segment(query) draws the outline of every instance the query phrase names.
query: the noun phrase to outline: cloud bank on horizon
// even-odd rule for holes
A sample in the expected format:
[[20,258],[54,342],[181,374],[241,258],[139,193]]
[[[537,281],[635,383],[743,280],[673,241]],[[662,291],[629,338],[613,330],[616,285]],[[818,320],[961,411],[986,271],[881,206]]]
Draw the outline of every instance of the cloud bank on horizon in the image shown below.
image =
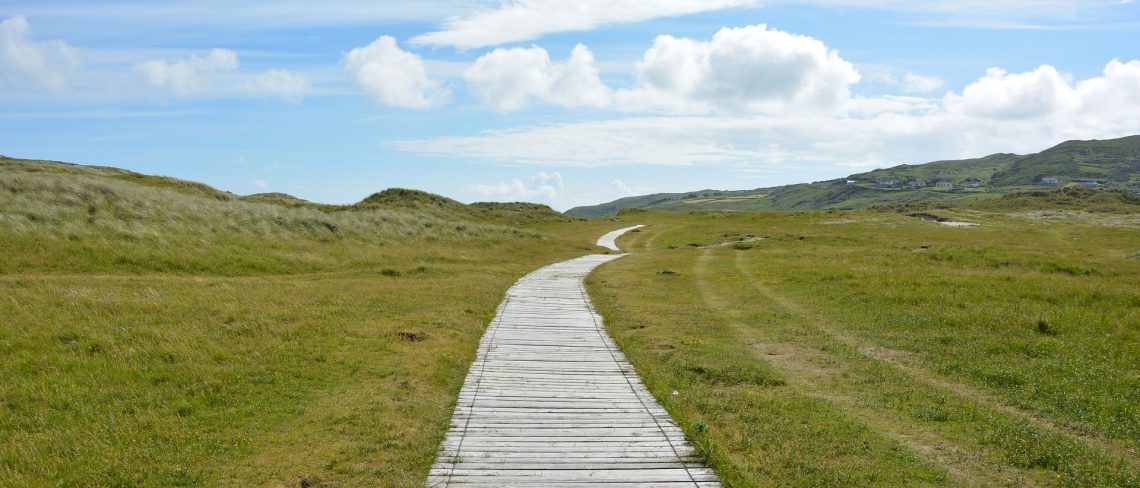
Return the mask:
[[[445,118],[444,130],[379,134],[381,150],[444,161],[471,161],[500,168],[500,180],[452,184],[455,192],[478,198],[538,200],[561,207],[657,188],[665,183],[630,185],[606,173],[592,183],[605,191],[575,195],[566,168],[717,166],[727,174],[784,172],[792,176],[799,169],[866,167],[1010,151],[1033,152],[1065,139],[1108,138],[1140,133],[1140,80],[1140,61],[1133,46],[1100,60],[1100,72],[1076,77],[1067,68],[1042,62],[1018,69],[994,65],[962,75],[957,83],[915,66],[893,66],[870,48],[851,49],[765,22],[725,24],[706,34],[663,32],[611,42],[626,26],[684,26],[684,20],[734,12],[761,12],[774,6],[902,13],[901,23],[929,23],[975,30],[1070,32],[1098,27],[1133,33],[1140,28],[1140,16],[1132,2],[1051,0],[903,2],[887,0],[753,0],[650,0],[600,1],[508,0],[493,3],[391,2],[381,7],[346,1],[322,7],[256,1],[230,8],[229,17],[217,14],[224,5],[211,1],[152,4],[44,2],[19,6],[20,13],[0,10],[0,101],[29,110],[130,105],[157,106],[278,100],[291,105],[319,105],[321,100],[358,97],[396,117]],[[36,18],[58,27],[78,17],[137,25],[231,26],[247,19],[242,31],[286,32],[291,29],[381,25],[370,39],[323,55],[324,62],[298,63],[303,55],[221,45],[209,48],[110,48],[37,33]],[[400,24],[386,33],[384,23]]]

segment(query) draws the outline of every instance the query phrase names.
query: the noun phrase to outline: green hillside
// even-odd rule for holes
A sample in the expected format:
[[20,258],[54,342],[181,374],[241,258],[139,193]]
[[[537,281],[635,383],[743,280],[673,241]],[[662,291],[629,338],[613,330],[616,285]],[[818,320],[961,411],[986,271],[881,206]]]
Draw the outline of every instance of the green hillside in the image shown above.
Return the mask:
[[1043,152],[1014,160],[1008,170],[995,173],[992,178],[995,185],[1004,186],[1026,185],[1039,182],[1042,177],[1055,176],[1064,181],[1097,181],[1114,186],[1128,186],[1140,183],[1140,135],[1120,139],[1101,141],[1069,141]]
[[[624,208],[648,208],[664,210],[807,210],[830,209],[852,210],[881,205],[917,203],[959,205],[995,199],[1009,193],[1078,185],[1082,182],[1094,182],[1103,188],[1135,191],[1140,182],[1140,135],[1120,139],[1097,141],[1069,141],[1036,154],[1022,155],[1002,153],[974,159],[933,162],[919,165],[902,165],[851,175],[846,178],[806,184],[738,191],[705,190],[685,193],[666,193],[624,198],[601,205],[577,207],[566,212],[570,216],[591,217],[613,214]],[[1047,184],[1047,178],[1057,178],[1057,185]]]

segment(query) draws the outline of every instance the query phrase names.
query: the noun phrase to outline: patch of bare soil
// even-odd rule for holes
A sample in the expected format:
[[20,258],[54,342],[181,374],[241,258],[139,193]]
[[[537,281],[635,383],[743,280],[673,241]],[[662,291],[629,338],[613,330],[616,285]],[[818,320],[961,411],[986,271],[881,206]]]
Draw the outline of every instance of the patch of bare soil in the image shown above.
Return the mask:
[[926,222],[932,222],[951,227],[972,227],[980,224],[969,222],[955,221],[942,217],[926,213],[916,213],[910,215]]

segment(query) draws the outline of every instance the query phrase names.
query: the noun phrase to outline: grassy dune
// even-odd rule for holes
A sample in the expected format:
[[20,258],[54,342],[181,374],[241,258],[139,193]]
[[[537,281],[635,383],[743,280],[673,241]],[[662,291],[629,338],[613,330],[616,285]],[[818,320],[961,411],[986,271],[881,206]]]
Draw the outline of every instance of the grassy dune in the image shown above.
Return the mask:
[[732,486],[1137,486],[1140,482],[1140,333],[1140,213],[1121,214],[1055,213],[1049,221],[1032,212],[942,211],[939,216],[982,224],[972,228],[954,228],[892,213],[627,213],[627,218],[650,225],[618,242],[635,253],[598,270],[588,286],[613,335],[656,395],[709,457],[711,463]]
[[592,240],[619,223],[567,221],[538,207],[483,205],[457,217],[395,205],[319,206],[277,197],[252,201],[196,184],[94,168],[6,160],[0,174],[0,358],[0,486],[420,486],[432,461],[477,344],[504,291],[519,277],[544,264],[595,251]]

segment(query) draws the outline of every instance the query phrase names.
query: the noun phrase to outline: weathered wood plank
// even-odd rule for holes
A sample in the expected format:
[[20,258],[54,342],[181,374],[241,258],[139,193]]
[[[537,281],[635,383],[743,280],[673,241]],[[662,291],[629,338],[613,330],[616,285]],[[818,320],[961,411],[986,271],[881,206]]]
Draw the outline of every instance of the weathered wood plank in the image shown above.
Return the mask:
[[[592,255],[545,267],[521,279],[511,288],[480,343],[479,353],[467,376],[447,434],[427,481],[428,486],[604,486],[608,488],[637,487],[720,487],[717,477],[696,457],[696,453],[664,409],[653,398],[605,331],[582,286],[582,279],[594,268],[622,255]],[[617,250],[614,240],[632,227],[607,234],[599,240],[598,245]]]

